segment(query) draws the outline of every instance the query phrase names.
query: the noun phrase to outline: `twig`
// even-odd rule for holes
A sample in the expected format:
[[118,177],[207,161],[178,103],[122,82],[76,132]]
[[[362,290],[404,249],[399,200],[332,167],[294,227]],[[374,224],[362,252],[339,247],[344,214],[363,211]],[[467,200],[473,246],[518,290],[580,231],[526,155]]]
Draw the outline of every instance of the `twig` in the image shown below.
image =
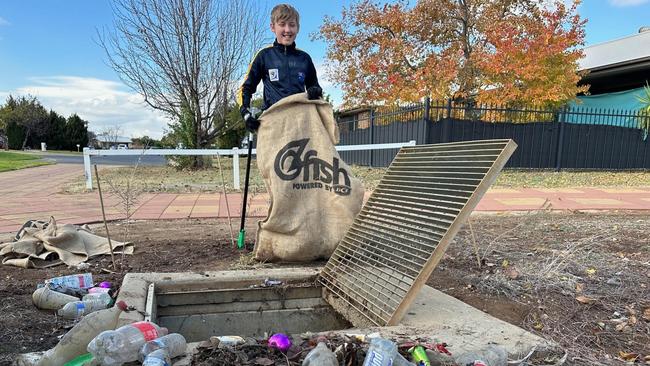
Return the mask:
[[234,237],[232,224],[227,195],[225,184],[225,181],[221,164],[220,159],[220,155],[217,151],[217,159],[220,173],[221,177],[221,182],[224,199],[226,204],[226,208],[230,230],[231,241],[231,245],[234,247],[236,246]]
[[98,173],[97,165],[95,163],[94,167],[97,184],[100,201],[101,209],[102,211],[103,221],[105,228],[109,246],[113,268],[116,271],[116,266],[113,248],[108,227],[106,218],[104,205],[103,200],[103,196],[101,188],[100,181]]
[[478,269],[480,270],[481,268],[481,257],[479,253],[478,243],[477,242],[473,229],[471,221],[472,220],[468,218],[467,223],[468,221],[468,225],[470,232],[472,245],[476,256]]

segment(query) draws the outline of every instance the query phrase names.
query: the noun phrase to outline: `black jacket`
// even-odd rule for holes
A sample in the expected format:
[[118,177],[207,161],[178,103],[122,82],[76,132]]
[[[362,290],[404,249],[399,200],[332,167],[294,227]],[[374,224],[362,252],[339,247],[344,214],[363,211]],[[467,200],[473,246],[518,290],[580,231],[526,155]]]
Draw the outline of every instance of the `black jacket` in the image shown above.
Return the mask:
[[249,66],[246,77],[239,91],[237,100],[243,111],[249,108],[252,95],[256,90],[258,84],[262,79],[264,87],[264,109],[266,109],[284,97],[304,92],[311,86],[319,86],[316,71],[310,56],[305,52],[296,48],[294,43],[290,46],[281,45],[276,40],[273,44],[266,47],[257,52]]

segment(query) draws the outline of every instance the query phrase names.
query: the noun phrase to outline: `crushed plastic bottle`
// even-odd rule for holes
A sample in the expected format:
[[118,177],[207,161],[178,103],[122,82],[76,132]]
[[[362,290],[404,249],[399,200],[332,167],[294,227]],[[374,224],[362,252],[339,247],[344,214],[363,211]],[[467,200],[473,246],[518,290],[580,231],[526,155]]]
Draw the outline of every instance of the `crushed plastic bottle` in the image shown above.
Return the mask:
[[171,358],[168,353],[166,349],[162,348],[164,349],[159,349],[152,352],[147,355],[142,364],[144,366],[171,366]]
[[335,354],[330,350],[324,342],[319,342],[316,347],[309,352],[303,361],[302,366],[338,366],[339,364]]
[[398,352],[397,345],[393,342],[387,339],[376,337],[378,338],[372,338],[363,366],[407,366],[407,365],[414,366],[416,365],[407,360]]
[[69,295],[64,294],[53,290],[48,286],[44,286],[39,288],[33,293],[32,298],[33,302],[36,307],[40,309],[51,310],[57,310],[64,306],[68,303],[80,300],[79,298]]
[[58,315],[66,319],[77,319],[93,312],[105,309],[109,306],[104,300],[96,298],[79,301],[75,301],[68,303],[61,308],[57,312]]
[[120,300],[114,307],[92,313],[84,317],[70,330],[64,335],[56,346],[46,352],[37,365],[41,366],[56,365],[62,365],[78,357],[87,353],[87,347],[90,341],[102,332],[106,330],[115,329],[121,312],[127,309],[127,304]]
[[93,281],[91,273],[84,273],[86,274],[81,274],[64,276],[52,278],[45,281],[47,285],[48,284],[53,288],[61,288],[65,287],[70,288],[87,289],[93,287]]
[[88,289],[88,294],[101,293],[107,293],[111,292],[111,288],[101,287],[93,287]]
[[113,299],[108,293],[89,293],[82,298],[82,301],[98,301],[104,304],[108,307],[112,303]]
[[96,361],[105,366],[119,366],[125,363],[138,360],[139,352],[143,345],[150,341],[163,336],[167,334],[168,330],[150,322],[141,321],[123,326],[113,331],[105,331],[99,334],[89,343],[87,348],[88,352],[92,353]]
[[465,352],[454,358],[457,364],[463,366],[507,366],[508,355],[507,351],[502,347],[495,345],[488,345],[487,347],[473,352]]
[[186,339],[180,334],[176,333],[172,333],[148,342],[141,347],[139,354],[139,359],[141,362],[151,353],[162,348],[166,350],[170,358],[174,358],[185,354],[187,346]]

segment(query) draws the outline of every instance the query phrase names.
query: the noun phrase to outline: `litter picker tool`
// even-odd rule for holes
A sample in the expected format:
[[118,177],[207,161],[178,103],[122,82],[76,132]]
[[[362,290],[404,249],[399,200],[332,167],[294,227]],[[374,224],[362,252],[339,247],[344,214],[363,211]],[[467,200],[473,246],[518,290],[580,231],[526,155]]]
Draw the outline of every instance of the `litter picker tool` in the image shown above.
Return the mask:
[[[237,243],[238,249],[243,249],[245,240],[245,223],[247,202],[249,185],[250,171],[252,151],[253,139],[253,132],[249,132],[248,141],[248,146],[247,161],[245,178],[243,199],[242,204],[241,219],[240,230]],[[254,117],[257,118],[261,111],[256,108],[251,108],[251,112]]]

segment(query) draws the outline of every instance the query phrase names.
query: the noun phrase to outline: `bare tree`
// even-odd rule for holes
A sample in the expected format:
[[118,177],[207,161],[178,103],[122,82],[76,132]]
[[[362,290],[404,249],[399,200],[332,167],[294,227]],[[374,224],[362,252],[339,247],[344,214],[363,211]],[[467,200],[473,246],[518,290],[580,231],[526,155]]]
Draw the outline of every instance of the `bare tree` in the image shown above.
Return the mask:
[[232,108],[237,87],[253,54],[260,46],[264,37],[266,11],[253,0],[114,0],[113,5],[114,19],[114,32],[100,34],[100,43],[108,57],[110,64],[128,86],[143,95],[146,103],[153,108],[165,112],[175,121],[183,119],[183,109],[190,117],[192,132],[192,147],[200,148],[210,145],[225,126],[227,111]]
[[102,142],[107,144],[109,148],[114,145],[117,145],[119,139],[123,132],[121,127],[117,125],[112,126],[103,127],[97,136],[100,136]]

